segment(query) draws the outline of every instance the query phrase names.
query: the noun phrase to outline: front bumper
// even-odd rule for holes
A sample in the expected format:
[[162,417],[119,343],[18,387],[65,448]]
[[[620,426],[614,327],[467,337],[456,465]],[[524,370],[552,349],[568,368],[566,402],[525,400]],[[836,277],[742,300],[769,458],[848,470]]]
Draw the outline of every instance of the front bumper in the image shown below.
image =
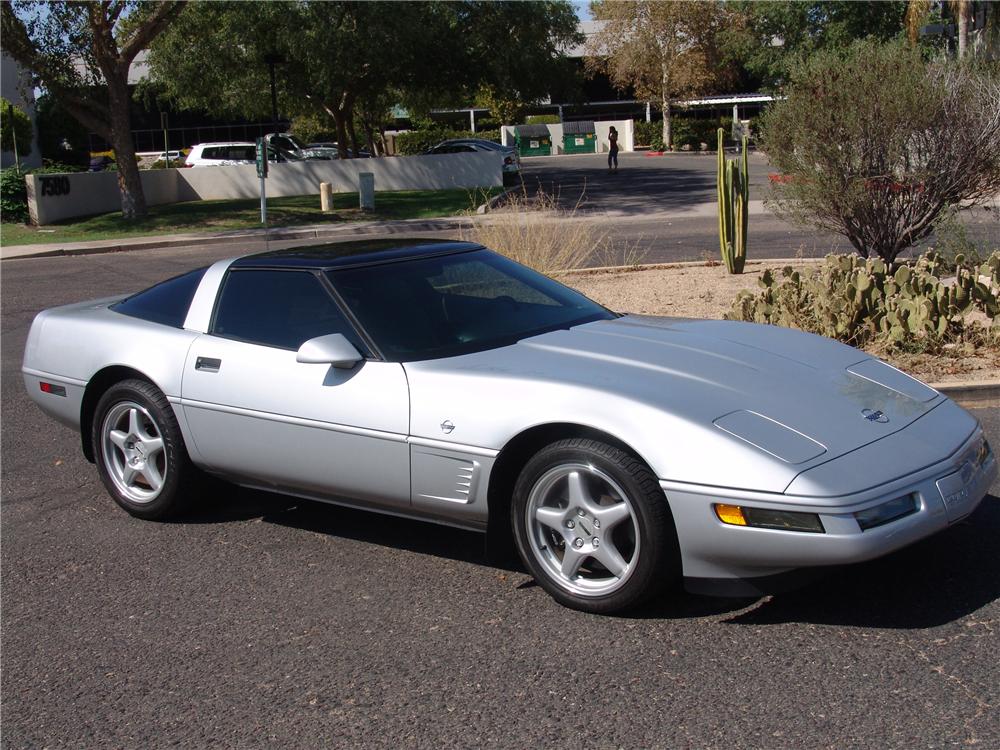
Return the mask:
[[[681,551],[684,577],[692,582],[691,589],[705,588],[698,581],[765,579],[797,569],[855,563],[880,557],[942,530],[973,513],[998,475],[995,455],[979,453],[985,437],[979,428],[948,458],[916,472],[865,491],[846,496],[817,498],[736,491],[660,481],[673,515]],[[776,510],[819,514],[826,533],[809,533],[723,524],[712,508],[716,502]],[[908,494],[916,501],[916,512],[863,531],[854,514]]]

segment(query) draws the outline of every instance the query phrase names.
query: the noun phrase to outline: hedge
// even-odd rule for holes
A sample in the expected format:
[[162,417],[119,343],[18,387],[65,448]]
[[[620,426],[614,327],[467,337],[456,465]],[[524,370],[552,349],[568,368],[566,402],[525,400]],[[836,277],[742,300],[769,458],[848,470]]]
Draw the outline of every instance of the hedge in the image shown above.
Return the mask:
[[463,138],[478,138],[500,142],[500,130],[484,130],[476,132],[441,128],[430,128],[432,129],[417,130],[400,133],[395,137],[395,149],[397,154],[404,155],[418,155],[444,140]]

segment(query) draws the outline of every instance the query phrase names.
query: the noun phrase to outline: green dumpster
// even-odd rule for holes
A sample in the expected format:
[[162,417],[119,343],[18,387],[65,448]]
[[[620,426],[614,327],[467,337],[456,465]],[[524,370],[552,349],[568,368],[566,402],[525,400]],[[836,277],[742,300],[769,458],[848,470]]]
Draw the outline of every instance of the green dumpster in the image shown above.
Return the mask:
[[520,125],[515,127],[517,149],[520,156],[549,156],[552,152],[551,138],[548,129],[545,125]]
[[576,122],[564,122],[563,127],[563,152],[567,154],[582,153],[596,153],[597,147],[596,129],[593,121],[580,121]]

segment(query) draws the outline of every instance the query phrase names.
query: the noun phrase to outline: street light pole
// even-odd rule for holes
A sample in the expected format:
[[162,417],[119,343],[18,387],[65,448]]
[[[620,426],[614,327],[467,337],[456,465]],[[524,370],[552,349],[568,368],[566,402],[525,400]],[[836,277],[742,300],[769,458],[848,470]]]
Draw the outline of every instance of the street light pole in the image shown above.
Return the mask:
[[276,89],[276,81],[275,66],[284,62],[284,60],[281,56],[274,53],[269,53],[264,56],[263,61],[269,66],[269,72],[272,112],[272,132],[278,132],[278,111]]

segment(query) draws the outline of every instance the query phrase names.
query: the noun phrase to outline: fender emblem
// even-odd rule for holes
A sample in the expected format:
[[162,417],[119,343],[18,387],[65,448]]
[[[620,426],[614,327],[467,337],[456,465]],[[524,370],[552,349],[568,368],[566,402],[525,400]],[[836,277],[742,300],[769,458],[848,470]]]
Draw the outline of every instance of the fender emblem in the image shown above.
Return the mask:
[[861,413],[867,421],[884,424],[889,422],[889,418],[882,411],[869,409],[863,409]]

